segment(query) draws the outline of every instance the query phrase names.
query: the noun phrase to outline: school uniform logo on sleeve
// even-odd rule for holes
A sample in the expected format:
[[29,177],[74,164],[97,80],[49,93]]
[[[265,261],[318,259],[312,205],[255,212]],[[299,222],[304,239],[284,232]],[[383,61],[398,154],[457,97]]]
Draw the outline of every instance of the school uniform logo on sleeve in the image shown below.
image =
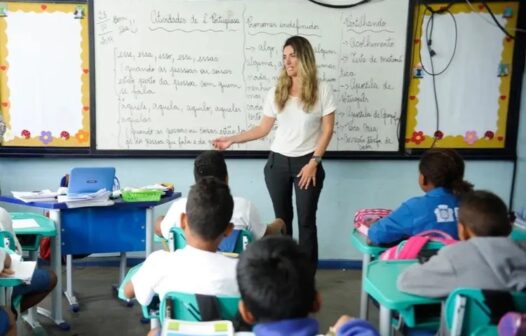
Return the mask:
[[438,205],[434,212],[438,223],[449,222],[455,221],[454,220],[454,210],[446,205]]

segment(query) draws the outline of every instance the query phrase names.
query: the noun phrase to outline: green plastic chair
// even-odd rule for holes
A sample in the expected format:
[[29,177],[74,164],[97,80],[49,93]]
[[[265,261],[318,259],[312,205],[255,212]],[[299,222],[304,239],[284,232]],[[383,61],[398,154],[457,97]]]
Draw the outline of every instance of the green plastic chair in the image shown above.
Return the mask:
[[[172,227],[170,231],[170,237],[169,237],[171,248],[175,250],[184,248],[187,244],[184,232],[180,227]],[[253,235],[247,230],[244,229],[240,230],[235,230],[240,232],[239,233],[233,253],[240,253],[244,251],[249,243],[253,241]]]
[[[491,316],[491,308],[487,305],[482,289],[464,288],[459,288],[454,291],[448,296],[445,307],[446,320],[446,324],[452,336],[459,335],[473,335],[476,331],[480,333],[483,327],[492,325]],[[522,312],[526,312],[526,292],[510,292],[512,296],[516,311]],[[510,307],[510,311],[514,308]]]
[[498,327],[494,325],[490,325],[492,326],[487,326],[481,327],[475,330],[471,335],[472,336],[498,336]]
[[[195,294],[176,292],[168,292],[166,294],[161,302],[159,315],[161,326],[166,317],[173,319],[188,321],[202,321],[201,315]],[[235,319],[238,312],[238,305],[240,300],[240,296],[217,296],[219,307],[219,312],[221,316],[221,320],[228,320],[232,321]]]
[[11,232],[5,231],[0,231],[0,247],[2,247],[12,252],[14,252],[16,249],[15,241],[13,236]]
[[[152,299],[152,302],[146,306],[141,304],[142,317],[143,315],[142,321],[150,321],[151,329],[158,327],[159,315],[159,301],[157,296]],[[122,300],[128,304],[130,304],[135,299],[130,299],[125,296],[124,291],[125,284],[129,282],[134,274],[142,267],[143,263],[140,263],[130,269],[123,280],[118,289],[118,299]]]

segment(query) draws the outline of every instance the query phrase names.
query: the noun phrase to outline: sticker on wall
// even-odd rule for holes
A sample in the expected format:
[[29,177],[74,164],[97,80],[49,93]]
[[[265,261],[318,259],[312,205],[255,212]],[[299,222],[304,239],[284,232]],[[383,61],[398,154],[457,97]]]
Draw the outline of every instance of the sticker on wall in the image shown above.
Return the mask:
[[0,17],[7,17],[7,3],[0,3]]
[[511,18],[513,15],[513,9],[509,7],[508,7],[504,9],[502,17],[505,18]]
[[508,76],[509,74],[509,64],[505,64],[501,63],[498,67],[498,76],[501,77]]
[[73,14],[75,19],[83,19],[84,17],[84,10],[82,6],[77,6]]
[[416,78],[422,78],[424,77],[422,65],[419,62],[413,69],[413,77]]

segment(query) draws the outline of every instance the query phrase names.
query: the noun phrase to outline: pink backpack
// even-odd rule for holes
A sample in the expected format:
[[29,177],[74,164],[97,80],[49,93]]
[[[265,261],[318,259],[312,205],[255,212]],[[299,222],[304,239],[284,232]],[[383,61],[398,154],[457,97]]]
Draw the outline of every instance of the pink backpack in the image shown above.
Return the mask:
[[412,259],[417,259],[419,254],[428,242],[436,242],[440,243],[444,246],[458,242],[448,234],[439,230],[428,230],[411,237],[405,241],[384,251],[380,257],[381,260],[389,260]]
[[355,213],[354,218],[354,225],[357,230],[361,233],[366,236],[368,235],[368,230],[370,226],[382,218],[388,216],[392,211],[388,209],[360,209]]

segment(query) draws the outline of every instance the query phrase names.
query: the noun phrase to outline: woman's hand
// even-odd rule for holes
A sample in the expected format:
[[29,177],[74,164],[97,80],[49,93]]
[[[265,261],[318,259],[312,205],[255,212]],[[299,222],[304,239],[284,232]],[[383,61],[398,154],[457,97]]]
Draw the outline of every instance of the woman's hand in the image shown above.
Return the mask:
[[310,160],[301,170],[299,174],[296,176],[301,179],[300,180],[298,184],[300,188],[300,189],[304,189],[306,190],[312,183],[312,186],[316,186],[316,180],[317,164],[314,160]]
[[232,137],[224,136],[212,140],[212,146],[218,150],[225,150],[229,148],[233,143]]

